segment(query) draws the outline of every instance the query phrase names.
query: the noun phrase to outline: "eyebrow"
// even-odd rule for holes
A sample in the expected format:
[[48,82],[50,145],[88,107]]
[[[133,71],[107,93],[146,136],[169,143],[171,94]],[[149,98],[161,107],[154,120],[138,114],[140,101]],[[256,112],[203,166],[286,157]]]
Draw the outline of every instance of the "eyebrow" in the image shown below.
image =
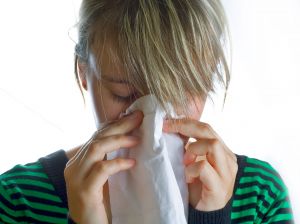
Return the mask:
[[130,82],[128,80],[124,79],[119,79],[114,77],[114,75],[110,75],[110,76],[102,74],[101,77],[103,79],[107,81],[121,84],[130,84]]

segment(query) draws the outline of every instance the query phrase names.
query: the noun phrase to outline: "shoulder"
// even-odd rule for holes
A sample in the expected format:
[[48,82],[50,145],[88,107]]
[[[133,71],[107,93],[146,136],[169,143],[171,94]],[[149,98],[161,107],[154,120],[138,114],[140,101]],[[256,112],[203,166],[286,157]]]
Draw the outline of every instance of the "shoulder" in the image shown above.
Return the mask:
[[7,223],[17,223],[21,222],[36,223],[49,223],[50,220],[53,223],[62,223],[59,217],[65,218],[66,210],[63,205],[61,200],[57,194],[53,185],[48,176],[45,172],[41,162],[37,161],[23,165],[17,165],[6,172],[0,175],[0,221]]
[[279,221],[283,221],[292,220],[292,216],[291,207],[288,194],[288,190],[281,177],[271,164],[262,160],[245,156],[238,156],[239,169],[232,207],[232,218],[237,218],[239,224],[241,221],[253,221],[256,223],[271,223]]

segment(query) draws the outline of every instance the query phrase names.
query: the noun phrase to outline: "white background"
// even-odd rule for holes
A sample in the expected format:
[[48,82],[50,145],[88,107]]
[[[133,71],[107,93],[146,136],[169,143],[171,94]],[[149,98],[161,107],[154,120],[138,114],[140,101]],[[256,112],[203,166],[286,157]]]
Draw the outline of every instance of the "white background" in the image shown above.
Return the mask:
[[[210,123],[232,150],[238,154],[242,154],[268,161],[278,170],[288,186],[296,220],[300,221],[300,167],[299,163],[300,153],[300,87],[300,70],[299,66],[300,52],[300,18],[297,14],[300,10],[300,0],[223,0],[228,16],[231,30],[233,50],[232,71],[232,80],[224,110],[218,97],[215,104],[208,103],[203,116],[203,121]],[[73,74],[73,51],[74,45],[69,35],[75,39],[73,26],[76,20],[78,0],[54,0],[48,1],[32,0],[0,1],[0,145],[0,173],[19,163],[33,162],[38,158],[54,151],[75,146],[86,141],[94,129],[93,118],[88,106],[85,108]]]

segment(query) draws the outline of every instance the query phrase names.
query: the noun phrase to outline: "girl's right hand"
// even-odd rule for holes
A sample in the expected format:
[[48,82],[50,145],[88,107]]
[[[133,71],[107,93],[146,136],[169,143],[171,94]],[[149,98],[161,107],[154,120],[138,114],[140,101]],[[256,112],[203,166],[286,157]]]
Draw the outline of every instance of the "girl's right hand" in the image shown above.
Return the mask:
[[143,115],[141,111],[136,111],[131,114],[122,118],[119,120],[109,124],[104,128],[96,132],[91,139],[80,148],[74,157],[70,159],[66,166],[64,173],[66,184],[68,198],[69,216],[77,223],[91,224],[95,223],[100,224],[106,224],[111,223],[111,217],[107,182],[108,177],[120,171],[128,169],[133,167],[136,161],[132,159],[117,158],[112,160],[106,160],[106,154],[115,150],[122,148],[129,148],[137,145],[139,141],[137,137],[128,135],[128,133],[140,126],[143,119]]

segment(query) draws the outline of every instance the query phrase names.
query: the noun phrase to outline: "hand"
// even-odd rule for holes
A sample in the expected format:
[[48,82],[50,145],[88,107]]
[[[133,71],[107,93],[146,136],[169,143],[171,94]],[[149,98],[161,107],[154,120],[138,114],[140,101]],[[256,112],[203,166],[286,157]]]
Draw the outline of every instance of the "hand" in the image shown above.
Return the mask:
[[91,139],[80,148],[74,157],[70,159],[66,166],[64,173],[67,189],[69,212],[70,217],[77,223],[91,224],[95,223],[100,224],[104,224],[111,223],[111,215],[109,202],[108,187],[107,183],[108,177],[120,171],[132,168],[136,161],[132,159],[117,158],[112,160],[106,160],[106,154],[120,148],[129,148],[137,145],[139,141],[137,137],[128,135],[129,132],[136,128],[142,123],[143,117],[142,112],[137,111],[132,114],[124,117],[117,121],[109,123],[106,127],[101,130],[96,132]]
[[224,208],[227,203],[232,197],[236,175],[238,168],[236,156],[228,148],[221,139],[208,124],[191,119],[174,119],[165,121],[163,130],[166,132],[177,133],[184,137],[187,141],[190,137],[197,139],[195,142],[188,142],[185,146],[185,150],[184,159],[186,180],[188,184],[189,192],[189,203],[196,209],[202,211],[212,211]]

